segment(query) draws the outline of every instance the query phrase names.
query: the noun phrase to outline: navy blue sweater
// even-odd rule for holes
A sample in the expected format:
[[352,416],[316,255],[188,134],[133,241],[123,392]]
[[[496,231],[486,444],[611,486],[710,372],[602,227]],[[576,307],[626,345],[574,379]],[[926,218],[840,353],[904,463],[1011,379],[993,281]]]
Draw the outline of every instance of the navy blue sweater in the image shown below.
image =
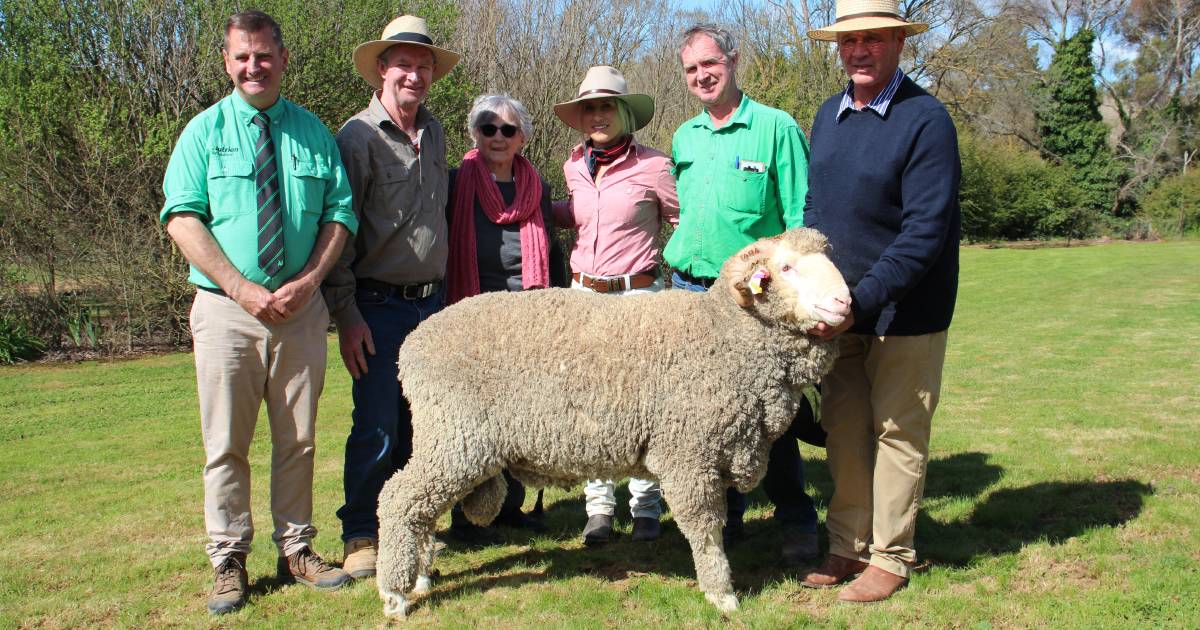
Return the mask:
[[829,98],[818,110],[811,129],[810,187],[806,198],[805,225],[823,232],[832,244],[832,259],[851,288],[855,322],[850,332],[880,335],[920,335],[948,329],[956,302],[960,229],[959,187],[961,168],[954,125],[942,103],[905,77],[883,118],[870,109],[847,112],[840,121],[836,117],[842,94]]

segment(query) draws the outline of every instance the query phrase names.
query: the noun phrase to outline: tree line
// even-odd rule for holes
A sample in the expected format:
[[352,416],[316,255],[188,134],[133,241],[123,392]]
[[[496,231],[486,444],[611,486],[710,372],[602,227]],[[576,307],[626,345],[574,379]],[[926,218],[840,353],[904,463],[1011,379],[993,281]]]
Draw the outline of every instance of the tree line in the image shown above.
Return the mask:
[[[0,360],[10,348],[44,349],[90,347],[111,351],[186,342],[190,295],[184,261],[158,224],[162,174],[176,138],[189,119],[230,92],[219,50],[227,15],[249,7],[226,0],[0,0],[0,145],[9,150],[0,168]],[[1182,0],[908,0],[900,3],[907,18],[932,24],[930,32],[907,40],[902,68],[945,103],[959,127],[964,174],[961,197],[967,241],[1192,234],[1200,230],[1200,176],[1191,162],[1200,144],[1200,98],[1193,80],[1200,37],[1200,2]],[[265,0],[254,5],[280,21],[291,56],[282,93],[316,114],[333,130],[367,103],[371,90],[353,71],[350,54],[356,44],[377,38],[386,22],[402,12],[426,17],[437,41],[464,55],[462,64],[432,89],[428,105],[447,128],[452,165],[467,149],[465,118],[474,95],[506,91],[524,102],[536,120],[526,153],[559,195],[564,192],[561,164],[579,138],[553,116],[552,104],[570,99],[588,66],[604,63],[621,67],[634,89],[654,95],[658,112],[638,140],[668,152],[673,129],[700,109],[683,84],[677,57],[679,33],[696,21],[715,21],[734,31],[741,51],[739,83],[755,99],[791,113],[806,130],[820,102],[844,86],[845,78],[832,45],[808,40],[806,31],[834,20],[834,0],[731,0],[697,11],[672,0],[423,0],[417,1]]]

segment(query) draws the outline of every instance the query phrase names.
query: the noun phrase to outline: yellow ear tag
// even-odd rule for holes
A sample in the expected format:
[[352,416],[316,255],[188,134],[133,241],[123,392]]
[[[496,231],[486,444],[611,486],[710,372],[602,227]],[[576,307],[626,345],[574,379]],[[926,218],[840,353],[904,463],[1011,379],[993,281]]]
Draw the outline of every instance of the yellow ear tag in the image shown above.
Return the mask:
[[767,279],[769,279],[769,273],[766,268],[759,267],[752,275],[748,283],[751,293],[755,295],[762,294],[763,292],[762,282]]

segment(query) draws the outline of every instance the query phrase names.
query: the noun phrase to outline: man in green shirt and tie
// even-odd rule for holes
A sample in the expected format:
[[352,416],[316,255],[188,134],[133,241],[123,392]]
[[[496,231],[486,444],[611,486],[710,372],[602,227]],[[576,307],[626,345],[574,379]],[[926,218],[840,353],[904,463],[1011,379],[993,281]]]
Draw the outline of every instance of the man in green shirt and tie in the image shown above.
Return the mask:
[[[737,87],[736,72],[739,56],[731,33],[714,25],[702,24],[685,31],[679,55],[688,89],[704,105],[704,112],[685,122],[674,133],[672,149],[680,208],[679,223],[663,253],[673,270],[672,287],[703,292],[711,286],[726,259],[754,241],[802,225],[807,183],[808,143],[790,115],[751,100]],[[773,446],[763,484],[768,497],[776,506],[774,517],[783,535],[781,555],[785,563],[798,564],[817,556],[816,511],[804,488],[803,468],[797,444],[798,428],[804,422],[813,423],[811,408],[805,402],[791,428]],[[724,536],[726,547],[743,535],[744,496],[731,487],[727,492],[728,510]]]
[[325,372],[329,313],[317,289],[357,225],[345,172],[335,142],[326,127],[311,113],[280,97],[280,82],[289,57],[278,24],[264,12],[246,11],[229,17],[222,54],[235,91],[191,120],[177,142],[164,178],[165,203],[160,218],[190,264],[190,281],[197,286],[191,317],[204,449],[205,518],[209,539],[206,549],[216,574],[207,609],[213,614],[227,613],[244,606],[247,588],[246,559],[253,535],[250,507],[249,449],[260,405],[266,401],[272,439],[271,504],[280,578],[324,590],[339,588],[350,576],[325,562],[310,548],[316,530],[311,523],[315,420]]

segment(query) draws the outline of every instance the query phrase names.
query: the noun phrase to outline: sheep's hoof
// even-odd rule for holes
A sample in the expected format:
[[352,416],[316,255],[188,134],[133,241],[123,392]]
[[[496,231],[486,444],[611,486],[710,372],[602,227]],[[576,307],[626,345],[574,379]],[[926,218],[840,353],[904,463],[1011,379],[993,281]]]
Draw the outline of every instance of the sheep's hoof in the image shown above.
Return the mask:
[[406,617],[410,604],[402,594],[380,588],[379,593],[384,603],[383,610],[384,614],[388,617],[402,619]]
[[738,608],[738,598],[733,594],[714,594],[706,593],[705,596],[715,607],[723,613],[730,613],[735,612]]
[[432,582],[430,577],[426,575],[420,575],[417,579],[414,587],[412,593],[416,595],[421,595],[428,594],[432,589]]

